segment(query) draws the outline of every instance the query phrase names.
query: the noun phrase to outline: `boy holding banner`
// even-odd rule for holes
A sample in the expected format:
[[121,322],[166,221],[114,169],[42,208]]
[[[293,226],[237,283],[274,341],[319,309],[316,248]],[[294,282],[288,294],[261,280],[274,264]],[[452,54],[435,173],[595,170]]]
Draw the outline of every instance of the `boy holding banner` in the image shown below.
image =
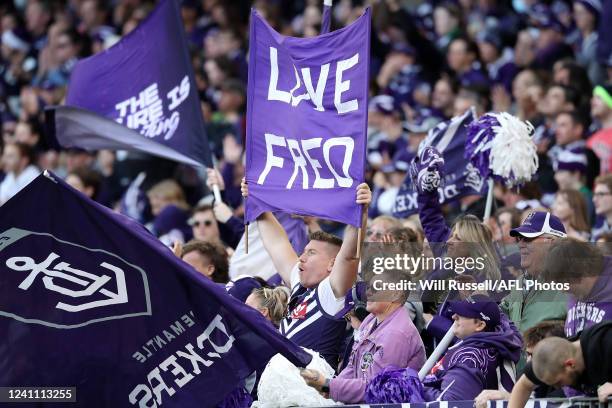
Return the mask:
[[[311,235],[302,255],[297,256],[283,228],[271,212],[264,212],[257,220],[259,230],[264,246],[270,255],[277,271],[292,291],[287,316],[281,321],[280,330],[282,334],[299,345],[319,352],[333,367],[337,366],[337,360],[346,325],[344,319],[338,320],[334,316],[344,305],[344,297],[357,279],[358,261],[355,257],[358,244],[358,229],[348,224],[344,234],[344,240],[323,232],[316,232]],[[356,204],[367,205],[371,202],[371,193],[367,184],[363,183],[357,187]],[[248,197],[248,185],[243,182],[242,186],[243,196]]]

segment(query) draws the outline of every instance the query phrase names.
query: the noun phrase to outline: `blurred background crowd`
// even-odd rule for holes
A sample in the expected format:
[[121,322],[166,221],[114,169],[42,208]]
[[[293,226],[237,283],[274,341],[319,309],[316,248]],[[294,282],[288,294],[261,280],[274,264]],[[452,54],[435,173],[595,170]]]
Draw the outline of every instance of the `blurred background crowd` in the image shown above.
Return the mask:
[[[474,107],[478,115],[491,111],[506,111],[534,124],[539,166],[535,179],[517,190],[495,185],[495,215],[475,239],[504,259],[520,250],[511,233],[532,210],[554,213],[569,236],[584,241],[612,242],[612,96],[612,0],[334,0],[332,12],[332,30],[342,28],[360,16],[366,6],[373,7],[366,181],[372,190],[367,241],[413,242],[422,247],[425,236],[418,213],[403,220],[392,216],[395,199],[420,142],[434,126]],[[155,6],[155,0],[4,0],[0,5],[0,110],[2,161],[0,176],[0,206],[47,168],[92,199],[139,220],[180,256],[213,281],[225,284],[250,265],[260,265],[262,279],[242,289],[241,299],[266,312],[276,326],[284,318],[289,297],[283,290],[271,290],[265,280],[273,277],[263,247],[255,241],[247,262],[243,252],[243,201],[240,184],[243,175],[250,8],[255,7],[276,30],[286,35],[311,38],[321,32],[322,0],[180,0],[180,7],[209,140],[218,170],[199,170],[139,153],[106,150],[91,152],[79,149],[55,150],[50,147],[45,122],[44,107],[62,103],[76,61],[111,47],[136,27]],[[302,253],[309,233],[320,231],[342,235],[344,225],[313,218],[276,214],[289,236],[295,252]],[[484,198],[469,195],[442,208],[447,223],[470,214],[483,218]],[[526,322],[526,316],[508,314],[521,331],[530,329],[547,320],[564,320],[566,298],[556,302],[559,313],[540,310]],[[420,330],[433,319],[420,302],[410,302],[413,323]],[[355,329],[365,317],[353,311],[346,316]],[[221,186],[223,203],[213,202],[212,183]],[[472,218],[460,218],[455,230],[468,231]]]
[[[534,124],[540,162],[537,179],[515,192],[497,187],[498,205],[518,209],[551,208],[586,240],[607,230],[612,219],[610,196],[593,194],[595,176],[608,173],[612,164],[612,101],[609,81],[612,75],[612,28],[604,23],[612,18],[612,6],[608,0],[537,1],[460,0],[456,1],[336,0],[332,11],[332,29],[342,28],[358,17],[367,5],[373,8],[367,178],[375,195],[369,216],[391,215],[395,196],[405,177],[408,163],[431,127],[474,106],[479,115],[489,110],[507,111]],[[136,27],[156,5],[152,0],[13,0],[0,5],[1,54],[0,63],[0,119],[2,126],[2,184],[0,188],[0,203],[6,201],[42,169],[51,169],[89,196],[107,206],[118,208],[127,190],[141,172],[147,174],[138,186],[149,195],[131,213],[144,222],[152,222],[169,203],[183,211],[177,217],[187,223],[189,210],[207,202],[206,175],[180,165],[134,153],[108,151],[90,152],[74,149],[59,152],[48,147],[44,124],[44,107],[62,103],[75,61],[108,48]],[[243,208],[238,186],[243,173],[242,163],[245,126],[249,10],[254,6],[276,30],[287,35],[310,37],[320,33],[322,2],[317,0],[260,0],[256,1],[182,0],[180,4],[208,134],[225,186],[223,215],[217,214],[217,221],[227,221],[231,215],[241,218]],[[476,196],[446,208],[449,218],[465,212],[482,212]],[[186,242],[193,234],[185,224],[182,239]],[[337,226],[323,222],[324,230],[337,231]]]

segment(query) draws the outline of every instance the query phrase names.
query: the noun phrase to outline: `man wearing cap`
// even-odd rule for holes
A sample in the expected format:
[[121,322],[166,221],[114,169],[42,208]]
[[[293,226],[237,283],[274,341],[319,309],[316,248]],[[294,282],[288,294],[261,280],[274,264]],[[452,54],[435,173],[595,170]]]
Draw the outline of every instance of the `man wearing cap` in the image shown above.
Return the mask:
[[566,231],[560,219],[548,212],[536,211],[529,214],[519,227],[511,230],[510,235],[516,238],[519,247],[523,272],[523,276],[519,278],[521,288],[512,290],[503,300],[501,306],[503,310],[517,326],[521,333],[544,320],[564,320],[566,315],[567,296],[563,292],[553,291],[539,291],[532,288],[526,289],[526,281],[540,278],[546,256],[553,241],[566,236]]
[[379,95],[371,99],[369,106],[368,123],[368,162],[374,168],[378,169],[385,165],[390,164],[395,154],[405,149],[407,145],[407,138],[403,128],[401,118],[402,114],[396,101],[392,96],[386,95]]
[[522,346],[522,339],[517,329],[499,309],[498,305],[487,296],[475,295],[465,300],[451,302],[450,308],[453,313],[454,333],[459,340],[456,344],[449,348],[443,357],[432,369],[428,376],[423,380],[425,401],[442,400],[446,401],[463,400],[472,400],[485,389],[503,389],[509,392],[514,384],[514,363],[518,362]]
[[404,150],[394,158],[392,163],[384,166],[376,174],[374,178],[373,204],[368,211],[368,217],[374,218],[380,215],[392,215],[396,197],[400,188],[404,181],[411,157],[408,151]]
[[593,150],[597,155],[601,162],[600,170],[602,175],[612,172],[612,85],[607,85],[603,86],[599,85],[593,89],[593,96],[591,100],[591,116],[601,123],[601,129],[590,137],[587,142],[587,146]]
[[[587,186],[592,186],[595,178],[599,173],[599,159],[593,151],[586,146],[586,142],[583,138],[584,134],[585,126],[584,118],[576,111],[563,111],[557,114],[554,124],[555,132],[555,140],[556,144],[549,150],[548,155],[552,162],[555,170],[555,179],[559,185],[559,189],[569,188],[578,190],[584,195],[588,203],[593,199],[590,191]],[[572,177],[567,173],[559,176],[559,171],[574,172]]]
[[492,84],[503,86],[509,95],[512,91],[512,83],[518,71],[517,67],[514,61],[514,51],[509,47],[504,47],[500,34],[496,31],[491,29],[479,32],[476,39],[482,61],[486,66],[487,71]]

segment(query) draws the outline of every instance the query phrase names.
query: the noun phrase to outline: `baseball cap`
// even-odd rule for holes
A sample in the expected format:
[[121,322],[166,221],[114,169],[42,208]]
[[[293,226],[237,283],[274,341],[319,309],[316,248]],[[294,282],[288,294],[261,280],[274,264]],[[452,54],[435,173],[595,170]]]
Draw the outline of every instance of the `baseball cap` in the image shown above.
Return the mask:
[[477,33],[476,38],[477,42],[489,43],[493,45],[497,49],[501,52],[503,48],[503,45],[501,37],[495,30],[484,30]]
[[393,97],[389,95],[380,95],[373,97],[370,101],[368,109],[371,112],[378,112],[387,115],[392,115],[396,109],[395,106],[395,102]]
[[382,167],[381,170],[383,173],[402,172],[407,172],[409,168],[411,161],[415,154],[405,149],[403,149],[394,155],[391,163]]
[[547,233],[559,237],[566,237],[566,232],[562,222],[558,217],[548,212],[540,211],[534,211],[528,215],[520,226],[510,231],[510,236],[515,237],[519,235],[529,238],[534,238]]
[[553,164],[554,164],[554,170],[578,171],[583,174],[587,174],[587,157],[585,153],[579,151],[563,150],[558,156]]
[[540,3],[533,6],[531,10],[530,16],[532,21],[532,25],[540,29],[551,29],[560,33],[564,32],[564,26],[555,14],[550,7],[542,3]]
[[599,0],[577,0],[574,2],[583,4],[587,10],[598,18],[601,14],[602,10],[602,2]]
[[403,128],[407,131],[411,133],[426,133],[438,125],[443,119],[435,114],[436,112],[429,110],[422,109],[422,110],[417,111],[417,113],[412,121],[407,121],[403,123]]
[[449,301],[449,309],[451,313],[456,314],[462,317],[479,319],[485,322],[487,328],[491,329],[496,327],[500,322],[500,311],[497,303],[488,297],[483,295],[475,295],[461,301]]

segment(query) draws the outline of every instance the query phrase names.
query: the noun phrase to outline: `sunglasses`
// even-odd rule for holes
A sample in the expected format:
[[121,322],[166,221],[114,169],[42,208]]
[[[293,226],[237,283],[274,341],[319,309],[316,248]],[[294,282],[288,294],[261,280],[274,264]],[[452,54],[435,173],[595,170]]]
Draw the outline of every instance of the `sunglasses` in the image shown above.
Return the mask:
[[189,225],[193,227],[198,227],[201,225],[205,225],[203,226],[209,227],[212,225],[213,221],[209,220],[200,221],[194,220],[190,220]]
[[539,238],[541,238],[549,240],[552,238],[548,237],[544,237],[540,236],[532,237],[525,237],[521,235],[519,235],[515,237],[515,239],[516,243],[523,242],[527,243],[527,244],[532,242]]

